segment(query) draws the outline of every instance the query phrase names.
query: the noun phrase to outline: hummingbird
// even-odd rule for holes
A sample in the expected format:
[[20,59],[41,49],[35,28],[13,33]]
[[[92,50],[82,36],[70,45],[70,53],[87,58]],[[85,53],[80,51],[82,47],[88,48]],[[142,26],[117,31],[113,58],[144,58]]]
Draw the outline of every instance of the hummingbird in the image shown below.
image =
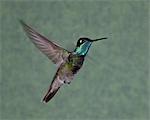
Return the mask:
[[69,51],[60,46],[53,41],[49,40],[44,36],[39,33],[34,29],[30,26],[25,23],[24,21],[20,20],[20,22],[27,35],[35,46],[51,60],[57,67],[58,68],[56,74],[55,74],[51,83],[46,94],[45,95],[43,99],[43,102],[46,103],[50,101],[60,88],[62,85],[66,84],[70,84],[73,79],[75,75],[79,70],[82,66],[84,62],[86,56],[93,42],[99,41],[102,40],[107,39],[106,37],[98,39],[91,39],[86,37],[82,37],[78,39],[75,49],[73,51]]

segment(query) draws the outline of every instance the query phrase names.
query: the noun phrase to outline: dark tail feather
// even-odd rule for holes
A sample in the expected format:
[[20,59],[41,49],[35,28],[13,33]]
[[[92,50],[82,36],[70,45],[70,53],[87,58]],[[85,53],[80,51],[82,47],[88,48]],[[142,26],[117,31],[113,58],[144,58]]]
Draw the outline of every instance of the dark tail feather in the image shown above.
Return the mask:
[[47,93],[43,99],[43,102],[48,103],[46,102],[50,101],[57,92],[59,89],[59,88],[55,90],[52,92],[50,92],[51,88],[50,88]]

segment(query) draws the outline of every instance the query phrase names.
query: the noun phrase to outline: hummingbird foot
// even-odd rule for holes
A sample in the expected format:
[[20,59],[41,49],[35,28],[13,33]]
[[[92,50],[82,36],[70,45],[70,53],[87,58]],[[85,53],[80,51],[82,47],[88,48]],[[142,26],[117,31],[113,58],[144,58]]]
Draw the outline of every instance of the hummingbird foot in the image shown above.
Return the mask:
[[65,84],[70,84],[72,82],[70,81],[64,81]]

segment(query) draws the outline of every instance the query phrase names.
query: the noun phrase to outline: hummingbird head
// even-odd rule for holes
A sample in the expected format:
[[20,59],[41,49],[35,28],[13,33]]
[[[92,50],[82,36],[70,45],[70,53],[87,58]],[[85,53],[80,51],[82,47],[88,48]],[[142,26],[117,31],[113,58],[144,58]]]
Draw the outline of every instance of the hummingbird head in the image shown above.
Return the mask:
[[87,38],[79,38],[79,41],[78,39],[76,47],[74,51],[76,54],[85,56],[87,53],[90,47],[93,42],[105,39],[108,39],[106,38],[94,39],[94,40]]

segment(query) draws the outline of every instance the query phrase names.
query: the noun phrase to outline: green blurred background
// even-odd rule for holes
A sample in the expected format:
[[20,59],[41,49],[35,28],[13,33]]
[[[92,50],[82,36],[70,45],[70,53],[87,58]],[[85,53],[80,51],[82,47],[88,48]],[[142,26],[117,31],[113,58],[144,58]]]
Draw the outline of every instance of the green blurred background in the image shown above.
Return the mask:
[[[1,7],[0,13],[1,15],[1,65],[1,107],[1,120],[49,120],[82,120],[86,119],[91,120],[120,120],[124,119],[129,120],[148,120],[148,70],[148,9],[149,5],[148,2],[133,1],[123,2],[82,1],[74,2],[57,1],[55,2],[32,2],[34,1],[26,2],[8,2],[0,1]],[[108,37],[108,40],[98,42],[92,46],[83,67],[70,85],[65,85],[51,101],[47,104],[43,104],[41,101],[56,71],[56,67],[36,48],[27,37],[19,24],[18,19],[21,19],[41,33],[68,49],[71,44],[76,43],[77,39],[84,36],[94,38]]]

